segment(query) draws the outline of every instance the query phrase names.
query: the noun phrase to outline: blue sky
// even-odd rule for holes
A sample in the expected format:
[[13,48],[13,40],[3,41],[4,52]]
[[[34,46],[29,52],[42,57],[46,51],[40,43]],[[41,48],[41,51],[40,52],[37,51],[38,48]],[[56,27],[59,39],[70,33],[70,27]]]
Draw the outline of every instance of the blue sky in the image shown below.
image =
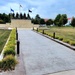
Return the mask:
[[0,13],[10,13],[10,8],[11,8],[16,12],[14,13],[19,12],[19,6],[21,3],[22,7],[21,9],[20,7],[20,12],[25,13],[23,12],[28,13],[28,9],[32,10],[32,13],[29,14],[33,17],[37,14],[38,14],[43,18],[55,18],[57,14],[67,14],[67,15],[69,18],[75,16],[75,0],[1,0],[0,3]]

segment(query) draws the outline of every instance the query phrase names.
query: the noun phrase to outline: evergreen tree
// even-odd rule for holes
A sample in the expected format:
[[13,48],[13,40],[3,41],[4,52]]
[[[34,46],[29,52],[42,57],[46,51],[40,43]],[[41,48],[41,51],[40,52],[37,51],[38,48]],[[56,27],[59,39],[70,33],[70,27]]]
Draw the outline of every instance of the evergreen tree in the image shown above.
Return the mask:
[[39,24],[39,23],[37,19],[34,19],[33,22],[35,24]]
[[71,22],[71,26],[74,27],[75,27],[75,18],[73,17]]
[[20,19],[23,19],[22,13],[20,13]]
[[61,18],[61,14],[58,14],[55,19],[54,22],[55,25],[58,26],[60,18]]
[[68,20],[67,17],[67,15],[65,14],[60,15],[62,14],[58,14],[55,19],[54,22],[55,25],[58,26],[62,26],[66,24]]
[[35,17],[35,19],[40,20],[41,19],[39,15],[37,14]]
[[15,14],[13,12],[12,16],[13,20],[15,18]]
[[0,12],[0,23],[5,23],[10,22],[10,18],[9,15],[8,15],[4,13],[2,15]]
[[63,21],[63,25],[64,25],[68,22],[67,15],[65,14],[62,15]]
[[44,19],[40,19],[40,24],[45,24],[45,20]]
[[17,11],[16,15],[16,19],[19,19],[19,15]]
[[31,18],[28,12],[27,16],[27,20],[28,18],[30,21]]
[[25,12],[23,18],[26,19],[26,15]]
[[50,19],[46,21],[46,25],[50,25],[53,24],[53,20],[51,19]]

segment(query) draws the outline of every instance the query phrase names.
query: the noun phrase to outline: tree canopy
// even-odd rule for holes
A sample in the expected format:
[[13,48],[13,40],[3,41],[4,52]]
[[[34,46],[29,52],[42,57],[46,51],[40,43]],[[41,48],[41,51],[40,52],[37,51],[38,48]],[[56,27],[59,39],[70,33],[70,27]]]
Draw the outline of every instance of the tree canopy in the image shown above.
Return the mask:
[[51,19],[50,19],[46,21],[46,25],[50,25],[53,24],[53,20]]
[[62,26],[66,24],[68,20],[67,17],[67,15],[65,14],[60,15],[62,14],[58,14],[55,19],[54,22],[55,25],[58,26]]
[[75,18],[73,17],[71,22],[71,26],[75,27]]
[[4,13],[2,15],[0,12],[0,23],[5,23],[10,22],[10,16]]

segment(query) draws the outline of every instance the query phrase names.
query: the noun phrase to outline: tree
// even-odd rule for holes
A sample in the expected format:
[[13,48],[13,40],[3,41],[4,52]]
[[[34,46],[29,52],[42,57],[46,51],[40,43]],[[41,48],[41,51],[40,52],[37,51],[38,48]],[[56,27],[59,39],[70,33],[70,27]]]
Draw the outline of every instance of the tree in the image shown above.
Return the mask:
[[2,15],[0,12],[0,23],[3,23],[10,22],[10,19],[9,15],[8,15],[4,13]]
[[34,23],[34,19],[32,17],[31,22],[32,23]]
[[46,21],[46,25],[50,25],[53,24],[53,20],[51,19],[50,19]]
[[55,25],[58,26],[62,26],[66,24],[68,20],[67,17],[67,15],[65,14],[60,15],[62,14],[58,14],[55,19],[54,22]]
[[39,21],[36,19],[34,19],[33,22],[35,24],[39,24]]
[[26,19],[26,15],[25,12],[23,18]]
[[28,12],[27,16],[27,20],[28,18],[30,21],[31,18]]
[[45,24],[45,20],[44,19],[40,19],[40,24]]
[[15,18],[15,14],[13,12],[12,16],[13,20]]
[[10,21],[9,15],[8,15],[4,13],[3,13],[1,18],[4,22],[5,23]]
[[73,17],[71,22],[71,26],[75,27],[75,18]]
[[20,15],[20,19],[23,19],[23,16],[21,12]]
[[63,18],[62,16],[59,20],[58,25],[59,27],[63,26]]
[[64,14],[62,16],[63,21],[63,25],[65,25],[68,21],[67,16],[68,15]]
[[35,19],[40,20],[41,19],[38,13],[35,17]]
[[16,19],[19,19],[19,15],[17,11],[16,15]]
[[55,25],[58,26],[59,21],[61,17],[61,14],[58,14],[55,19],[54,22]]

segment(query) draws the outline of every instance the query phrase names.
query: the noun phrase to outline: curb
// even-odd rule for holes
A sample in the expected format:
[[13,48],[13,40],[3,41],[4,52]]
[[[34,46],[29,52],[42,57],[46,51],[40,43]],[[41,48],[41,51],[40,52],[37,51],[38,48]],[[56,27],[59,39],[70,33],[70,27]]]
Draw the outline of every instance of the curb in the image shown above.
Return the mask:
[[59,40],[52,38],[49,36],[36,31],[32,30],[33,31],[43,36],[56,42],[69,48],[75,51],[75,46],[72,46]]

